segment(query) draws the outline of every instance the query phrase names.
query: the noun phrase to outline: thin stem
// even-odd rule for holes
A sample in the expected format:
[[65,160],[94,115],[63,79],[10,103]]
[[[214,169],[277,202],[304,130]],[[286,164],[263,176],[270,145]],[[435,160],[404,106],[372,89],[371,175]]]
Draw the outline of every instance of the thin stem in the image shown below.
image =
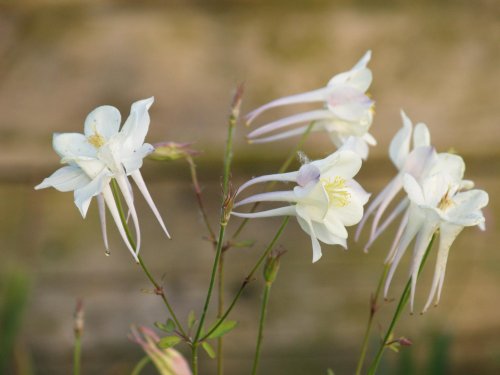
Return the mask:
[[193,375],[198,375],[198,355],[197,346],[198,346],[195,342],[192,346],[191,366],[192,367]]
[[262,302],[260,316],[259,324],[259,328],[257,342],[252,371],[252,375],[256,375],[259,363],[260,357],[261,347],[263,339],[265,321],[267,313],[267,308],[269,300],[272,283],[266,281]]
[[80,375],[81,363],[81,336],[80,334],[75,332],[74,348],[73,357],[73,375]]
[[[218,308],[217,319],[220,319],[224,311],[224,252],[223,252],[220,259],[218,271]],[[223,366],[223,338],[221,335],[217,340],[217,374],[222,375],[224,367]]]
[[377,286],[375,294],[371,296],[370,303],[370,312],[367,326],[365,331],[360,357],[357,366],[355,375],[360,375],[362,370],[368,346],[369,339],[372,327],[375,314],[378,309],[378,301],[380,293],[383,283],[385,280],[390,267],[389,263],[385,265]]
[[[159,295],[162,299],[177,327],[180,332],[185,339],[189,338],[188,337],[177,317],[166,296],[164,289],[155,279],[147,267],[141,256],[138,253],[137,257],[140,265],[147,277],[153,285],[155,294]],[[112,190],[120,216],[121,221],[126,233],[129,242],[132,248],[136,250],[136,244],[134,239],[130,231],[123,209],[118,191],[119,191],[116,181],[113,179],[111,182],[111,186]]]
[[219,320],[213,326],[199,341],[202,341],[208,338],[224,321],[231,312],[242,293],[245,288],[252,279],[253,275],[259,267],[264,261],[267,257],[270,252],[274,247],[276,243],[280,237],[290,218],[287,216],[283,221],[280,227],[272,240],[254,266],[249,273],[245,278],[237,293],[228,308]]
[[136,364],[132,371],[131,375],[139,375],[147,364],[151,362],[151,358],[150,357],[146,355]]
[[[401,314],[409,299],[411,287],[411,276],[408,281],[402,294],[395,312],[393,317],[382,342],[381,343],[378,351],[369,369],[368,375],[374,375],[376,372],[385,349],[394,329],[395,326],[401,315]],[[427,259],[436,236],[435,233],[431,239],[418,270],[418,275],[420,274]]]
[[204,223],[210,236],[210,239],[212,242],[215,241],[215,233],[212,228],[209,221],[203,201],[201,187],[200,187],[197,175],[196,166],[192,157],[188,155],[186,158],[190,168],[190,172],[195,193],[200,212],[201,212]]
[[[298,151],[302,148],[312,129],[315,123],[316,122],[311,122],[305,131],[302,135],[299,141],[293,150],[289,154],[287,158],[283,164],[282,164],[277,173],[282,173],[286,172],[290,165],[295,159]],[[244,228],[249,220],[249,218],[245,218],[238,227],[232,236],[230,242],[233,242],[238,236]],[[255,211],[259,205],[259,201],[253,204],[250,210],[251,213],[255,212]],[[268,191],[275,186],[276,182],[270,182],[264,191]]]

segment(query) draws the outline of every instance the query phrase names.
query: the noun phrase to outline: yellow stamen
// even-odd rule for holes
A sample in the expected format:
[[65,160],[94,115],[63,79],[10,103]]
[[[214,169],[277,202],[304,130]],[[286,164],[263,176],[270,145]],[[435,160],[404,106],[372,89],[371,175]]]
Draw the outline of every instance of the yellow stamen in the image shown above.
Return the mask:
[[329,203],[334,205],[338,207],[343,207],[349,204],[351,199],[351,195],[346,189],[345,184],[346,180],[338,176],[336,176],[332,181],[328,179],[321,179],[321,181],[327,194],[329,199]]
[[89,143],[95,147],[95,148],[99,148],[105,144],[106,140],[100,134],[96,132],[96,133],[92,135],[87,138]]
[[454,201],[453,201],[449,195],[449,191],[447,191],[438,204],[438,209],[443,210],[443,211],[455,205]]

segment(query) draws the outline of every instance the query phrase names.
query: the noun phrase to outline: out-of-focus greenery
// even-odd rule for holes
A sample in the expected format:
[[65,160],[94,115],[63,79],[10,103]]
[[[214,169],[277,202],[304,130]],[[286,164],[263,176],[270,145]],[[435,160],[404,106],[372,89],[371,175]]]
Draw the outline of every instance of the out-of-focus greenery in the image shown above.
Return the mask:
[[[13,374],[14,362],[15,362],[17,338],[22,324],[23,313],[26,307],[29,291],[29,280],[25,273],[17,270],[9,273],[0,280],[1,301],[0,308],[0,374]],[[26,356],[22,353],[18,353],[23,357],[15,373],[26,375],[32,373],[29,365],[29,361],[26,361]]]

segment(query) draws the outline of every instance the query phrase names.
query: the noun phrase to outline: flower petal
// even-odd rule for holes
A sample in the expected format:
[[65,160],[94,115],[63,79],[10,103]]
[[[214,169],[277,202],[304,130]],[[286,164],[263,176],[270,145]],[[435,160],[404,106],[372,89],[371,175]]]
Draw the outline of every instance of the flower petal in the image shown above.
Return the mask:
[[53,136],[53,147],[57,154],[62,158],[71,158],[71,159],[80,157],[95,158],[97,153],[96,148],[89,143],[87,139],[83,134],[75,133],[55,133]]
[[279,202],[297,202],[298,198],[293,191],[276,191],[272,192],[269,192],[257,194],[244,199],[234,204],[235,208],[246,204],[258,202],[270,202],[274,201]]
[[122,174],[118,174],[120,175],[115,175],[115,178],[129,210],[129,214],[131,215],[134,226],[136,237],[136,252],[138,255],[141,247],[141,235],[137,213],[135,209],[134,201],[130,187],[129,183],[126,176]]
[[321,102],[325,100],[327,93],[331,90],[328,88],[322,88],[316,90],[289,96],[277,99],[266,104],[262,106],[247,114],[246,119],[247,124],[249,124],[258,116],[265,111],[269,109],[281,106],[294,104],[316,102]]
[[91,112],[90,112],[85,121],[84,126],[84,133],[86,137],[97,136],[95,135],[102,136],[107,141],[114,135],[118,133],[121,121],[121,116],[119,111],[116,107],[106,105],[98,107]]
[[250,186],[258,183],[274,181],[281,181],[288,182],[295,181],[299,172],[287,172],[289,173],[284,173],[267,175],[254,178],[248,181],[239,187],[236,195],[240,194],[244,190]]
[[357,174],[361,167],[362,163],[361,157],[353,151],[345,150],[340,150],[323,159],[310,162],[321,170],[321,177],[327,179],[338,177],[348,180],[352,179]]
[[406,173],[403,177],[403,185],[405,192],[408,194],[408,198],[413,202],[418,205],[425,205],[426,201],[424,196],[424,192],[421,187],[412,175]]
[[312,262],[313,263],[317,262],[322,256],[321,246],[316,236],[311,220],[307,217],[298,216],[297,218],[300,226],[304,231],[310,235],[313,253]]
[[231,214],[238,217],[247,218],[261,218],[279,216],[296,216],[296,211],[295,206],[292,205],[269,210],[250,213],[244,213],[236,212],[232,211]]
[[130,174],[132,178],[138,187],[146,201],[150,207],[158,221],[168,238],[171,238],[166,228],[162,218],[158,210],[155,205],[153,200],[147,188],[145,183],[139,170],[134,171]]
[[35,186],[35,190],[43,189],[44,188],[53,187],[59,191],[64,192],[73,191],[77,189],[81,188],[86,185],[91,181],[89,177],[77,166],[66,166],[57,170],[50,176],[42,181],[39,185]]
[[85,218],[91,201],[92,197],[97,195],[101,193],[106,185],[109,184],[109,174],[107,170],[104,170],[88,184],[74,191],[74,200],[76,205],[80,211],[83,218]]
[[430,135],[429,131],[427,127],[424,123],[419,123],[415,126],[413,134],[413,149],[415,149],[419,147],[427,147],[431,146],[430,139]]
[[332,118],[333,114],[328,110],[313,110],[315,111],[306,112],[287,117],[281,119],[261,126],[248,134],[246,138],[250,139],[261,136],[261,135],[275,131],[292,125],[319,120]]
[[403,126],[396,134],[393,138],[390,144],[389,151],[389,155],[391,160],[398,170],[401,170],[410,151],[410,141],[412,130],[412,125],[411,121],[405,113],[405,112],[401,110],[401,115],[403,122]]
[[99,215],[101,227],[102,234],[105,247],[106,250],[109,250],[108,239],[107,235],[106,222],[105,203],[104,198],[102,194],[98,194],[96,198],[97,199]]
[[130,114],[120,131],[120,137],[123,137],[123,146],[130,151],[138,150],[144,142],[147,133],[149,129],[150,117],[148,111],[154,101],[154,97],[150,97],[150,98],[138,101],[132,104]]
[[248,142],[251,144],[258,144],[271,142],[288,138],[304,134],[306,130],[307,130],[309,126],[307,125],[305,126],[299,127],[295,129],[283,132],[281,132],[277,134],[266,137],[249,139]]

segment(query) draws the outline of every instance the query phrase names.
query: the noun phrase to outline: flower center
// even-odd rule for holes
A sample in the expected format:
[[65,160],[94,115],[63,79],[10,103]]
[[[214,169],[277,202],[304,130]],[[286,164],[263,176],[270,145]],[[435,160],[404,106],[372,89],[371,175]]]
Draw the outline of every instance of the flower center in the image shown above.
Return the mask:
[[440,210],[444,211],[446,210],[455,204],[450,195],[450,191],[448,190],[441,199],[437,206]]
[[99,148],[104,145],[106,141],[104,137],[103,137],[98,133],[96,131],[96,133],[92,135],[87,138],[88,142],[96,148]]
[[343,207],[349,204],[351,199],[351,194],[347,190],[345,185],[346,181],[342,177],[336,176],[333,180],[329,179],[321,179],[321,181],[329,199],[329,204],[332,204],[338,207]]

